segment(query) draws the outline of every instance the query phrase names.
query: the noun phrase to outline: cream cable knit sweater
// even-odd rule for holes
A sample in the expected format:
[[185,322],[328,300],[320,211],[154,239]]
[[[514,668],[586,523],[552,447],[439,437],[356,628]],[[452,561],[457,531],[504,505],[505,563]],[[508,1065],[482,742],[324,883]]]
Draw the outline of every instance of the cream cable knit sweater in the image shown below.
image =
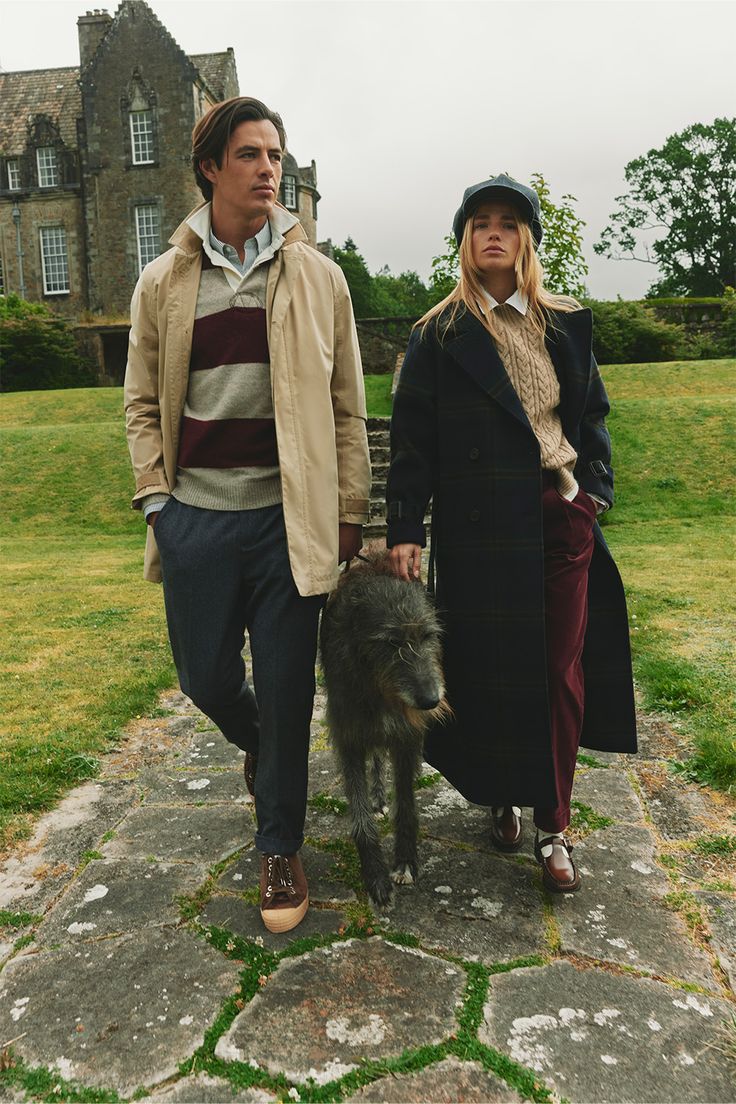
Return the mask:
[[512,307],[502,304],[494,310],[493,317],[498,333],[497,348],[504,367],[518,395],[531,426],[539,442],[542,468],[556,472],[558,491],[567,498],[578,488],[572,473],[578,455],[564,436],[558,410],[560,395],[559,382],[543,338],[534,328],[529,314],[522,315]]

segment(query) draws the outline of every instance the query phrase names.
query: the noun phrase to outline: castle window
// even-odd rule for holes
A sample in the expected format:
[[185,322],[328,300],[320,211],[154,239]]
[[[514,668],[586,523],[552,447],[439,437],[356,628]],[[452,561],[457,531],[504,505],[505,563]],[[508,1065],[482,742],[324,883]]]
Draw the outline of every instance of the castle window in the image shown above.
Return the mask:
[[284,175],[282,185],[284,207],[294,211],[297,207],[296,177],[289,175]]
[[7,181],[9,190],[20,190],[21,186],[21,180],[20,165],[17,159],[7,160]]
[[40,238],[44,294],[49,295],[70,293],[69,272],[66,233],[65,229],[61,227],[45,227],[40,229]]
[[43,146],[37,148],[36,153],[37,157],[38,183],[41,188],[55,187],[58,183],[58,174],[56,150],[53,146]]
[[131,144],[133,164],[149,164],[154,162],[154,137],[152,112],[148,110],[130,111]]
[[144,266],[158,256],[161,250],[159,209],[155,204],[140,205],[135,207],[139,268],[139,272],[143,270]]

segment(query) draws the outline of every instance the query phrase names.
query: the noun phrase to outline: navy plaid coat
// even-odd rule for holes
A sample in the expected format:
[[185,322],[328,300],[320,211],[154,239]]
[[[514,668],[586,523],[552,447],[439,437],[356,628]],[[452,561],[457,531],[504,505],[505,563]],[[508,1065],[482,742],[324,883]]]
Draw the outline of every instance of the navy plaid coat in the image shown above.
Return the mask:
[[[391,425],[391,464],[387,486],[389,547],[402,542],[425,544],[423,517],[432,499],[432,537],[436,566],[436,598],[445,626],[444,656],[448,698],[456,716],[453,723],[432,729],[425,744],[425,757],[470,800],[480,804],[555,804],[546,675],[540,452],[536,438],[488,331],[466,311],[440,341],[435,324],[411,336],[395,397]],[[582,744],[590,749],[626,752],[636,751],[635,715],[627,614],[621,580],[597,522],[594,551],[589,573],[589,618],[584,650],[585,710]],[[592,316],[588,309],[550,315],[546,343],[560,383],[562,430],[579,455],[574,474],[581,487],[613,504],[613,483],[609,436],[604,422],[610,406],[591,350]]]

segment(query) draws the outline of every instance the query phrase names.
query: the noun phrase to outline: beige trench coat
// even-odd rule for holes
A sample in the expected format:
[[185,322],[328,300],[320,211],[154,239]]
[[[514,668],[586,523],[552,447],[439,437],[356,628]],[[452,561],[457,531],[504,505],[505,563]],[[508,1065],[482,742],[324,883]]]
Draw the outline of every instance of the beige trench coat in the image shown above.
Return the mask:
[[[370,473],[363,378],[352,307],[346,282],[340,268],[309,245],[299,224],[286,232],[284,243],[269,266],[266,311],[275,422],[282,486],[284,516],[292,574],[302,596],[328,593],[336,584],[338,572],[338,522],[361,524],[368,520]],[[175,486],[181,419],[186,398],[193,327],[201,270],[202,240],[183,222],[169,241],[174,247],[146,266],[135,289],[131,305],[131,327],[124,393],[128,443],[136,481],[133,507],[140,509],[143,496],[170,491]],[[161,574],[153,527],[147,527],[144,578],[160,582]]]

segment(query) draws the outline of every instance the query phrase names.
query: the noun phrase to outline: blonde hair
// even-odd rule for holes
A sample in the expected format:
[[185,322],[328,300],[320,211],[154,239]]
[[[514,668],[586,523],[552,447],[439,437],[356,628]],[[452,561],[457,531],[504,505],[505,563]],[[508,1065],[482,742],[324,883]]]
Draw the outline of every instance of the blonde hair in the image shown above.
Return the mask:
[[[421,331],[423,338],[429,324],[436,318],[438,334],[442,340],[463,308],[472,314],[496,341],[498,332],[493,323],[493,311],[488,301],[480,278],[481,274],[474,262],[472,254],[472,214],[466,220],[459,250],[460,278],[452,292],[423,315],[415,324]],[[520,238],[520,244],[515,263],[516,288],[528,299],[528,312],[533,326],[543,337],[546,332],[550,311],[568,312],[580,309],[580,305],[573,297],[550,293],[543,287],[543,268],[536,254],[530,225],[513,212]],[[447,311],[440,335],[439,331],[439,317]]]

